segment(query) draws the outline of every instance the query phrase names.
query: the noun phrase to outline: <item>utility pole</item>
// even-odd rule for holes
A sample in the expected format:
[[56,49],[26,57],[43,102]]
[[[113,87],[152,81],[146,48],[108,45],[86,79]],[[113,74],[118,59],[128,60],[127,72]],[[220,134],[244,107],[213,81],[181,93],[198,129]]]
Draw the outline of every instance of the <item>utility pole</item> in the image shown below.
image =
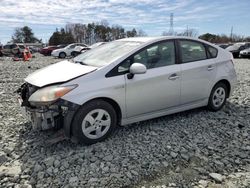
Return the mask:
[[232,43],[233,37],[233,26],[231,26],[231,32],[230,37]]
[[170,15],[170,22],[169,35],[173,35],[174,34],[173,23],[173,18],[174,16],[172,12]]

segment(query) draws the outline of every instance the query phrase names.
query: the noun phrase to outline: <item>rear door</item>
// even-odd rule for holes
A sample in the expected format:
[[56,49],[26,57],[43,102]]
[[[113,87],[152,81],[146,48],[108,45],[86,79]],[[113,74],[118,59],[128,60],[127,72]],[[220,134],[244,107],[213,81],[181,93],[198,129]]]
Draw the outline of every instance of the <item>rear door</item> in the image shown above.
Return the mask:
[[197,102],[204,99],[208,98],[210,94],[210,89],[214,83],[214,79],[216,75],[216,63],[214,58],[210,58],[211,54],[206,51],[207,46],[200,42],[192,40],[186,40],[182,39],[184,40],[179,40],[179,50],[181,62],[181,104],[183,105]]

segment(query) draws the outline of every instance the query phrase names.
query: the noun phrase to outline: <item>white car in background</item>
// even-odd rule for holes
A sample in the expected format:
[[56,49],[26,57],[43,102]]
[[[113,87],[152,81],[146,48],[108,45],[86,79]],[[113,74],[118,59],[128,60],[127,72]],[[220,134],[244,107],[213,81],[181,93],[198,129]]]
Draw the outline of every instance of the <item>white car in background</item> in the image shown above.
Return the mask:
[[217,46],[202,40],[177,36],[166,37],[126,38],[111,42],[83,53],[72,60],[66,60],[49,66],[33,73],[26,78],[24,83],[18,91],[20,95],[19,102],[29,113],[33,126],[42,129],[46,129],[55,127],[64,129],[65,135],[86,144],[92,144],[100,141],[108,137],[118,125],[124,125],[195,108],[206,106],[212,111],[217,111],[221,109],[232,92],[236,83],[236,73],[234,67],[232,54]]
[[95,48],[104,44],[106,44],[106,42],[99,42],[95,43],[90,46],[86,47],[80,46],[76,46],[74,50],[71,52],[71,56],[75,57],[76,56],[87,51]]
[[71,56],[71,52],[78,46],[86,48],[87,46],[86,44],[80,43],[72,43],[74,44],[69,44],[69,45],[63,48],[54,50],[52,51],[51,55],[55,57],[64,58],[68,56]]
[[246,57],[250,57],[250,48],[247,48],[247,49],[240,51],[239,57],[243,57],[242,58]]

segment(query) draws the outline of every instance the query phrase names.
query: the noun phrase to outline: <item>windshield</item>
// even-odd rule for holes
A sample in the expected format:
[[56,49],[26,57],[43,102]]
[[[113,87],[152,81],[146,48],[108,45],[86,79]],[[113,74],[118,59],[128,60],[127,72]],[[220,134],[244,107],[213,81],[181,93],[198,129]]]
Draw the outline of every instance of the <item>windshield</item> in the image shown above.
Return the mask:
[[70,49],[75,47],[77,45],[75,44],[71,44],[67,46],[66,45],[65,49]]
[[88,51],[78,56],[74,59],[74,62],[79,63],[86,65],[97,67],[101,67],[109,64],[136,48],[141,44],[140,42],[122,41],[114,41]]
[[98,42],[98,43],[93,44],[90,46],[89,47],[90,49],[91,47],[91,49],[99,46],[103,44],[102,42]]

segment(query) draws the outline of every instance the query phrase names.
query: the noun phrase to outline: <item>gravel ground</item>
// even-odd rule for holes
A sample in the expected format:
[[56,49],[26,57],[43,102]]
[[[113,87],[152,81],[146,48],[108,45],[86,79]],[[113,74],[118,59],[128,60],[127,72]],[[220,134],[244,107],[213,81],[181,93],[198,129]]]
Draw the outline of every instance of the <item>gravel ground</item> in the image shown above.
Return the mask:
[[37,69],[60,60],[50,57],[44,57],[38,54],[29,62],[15,62],[8,58],[0,58],[0,178],[0,187],[13,187],[17,188],[28,187],[139,187],[211,187],[250,187],[250,59],[237,59],[235,65],[239,80],[234,93],[221,111],[214,113],[201,108],[142,122],[138,124],[118,128],[112,136],[103,142],[88,146],[77,145],[66,140],[53,145],[46,145],[45,141],[55,133],[53,131],[39,132],[31,130],[31,125],[21,114],[14,92],[20,85],[28,74]]

